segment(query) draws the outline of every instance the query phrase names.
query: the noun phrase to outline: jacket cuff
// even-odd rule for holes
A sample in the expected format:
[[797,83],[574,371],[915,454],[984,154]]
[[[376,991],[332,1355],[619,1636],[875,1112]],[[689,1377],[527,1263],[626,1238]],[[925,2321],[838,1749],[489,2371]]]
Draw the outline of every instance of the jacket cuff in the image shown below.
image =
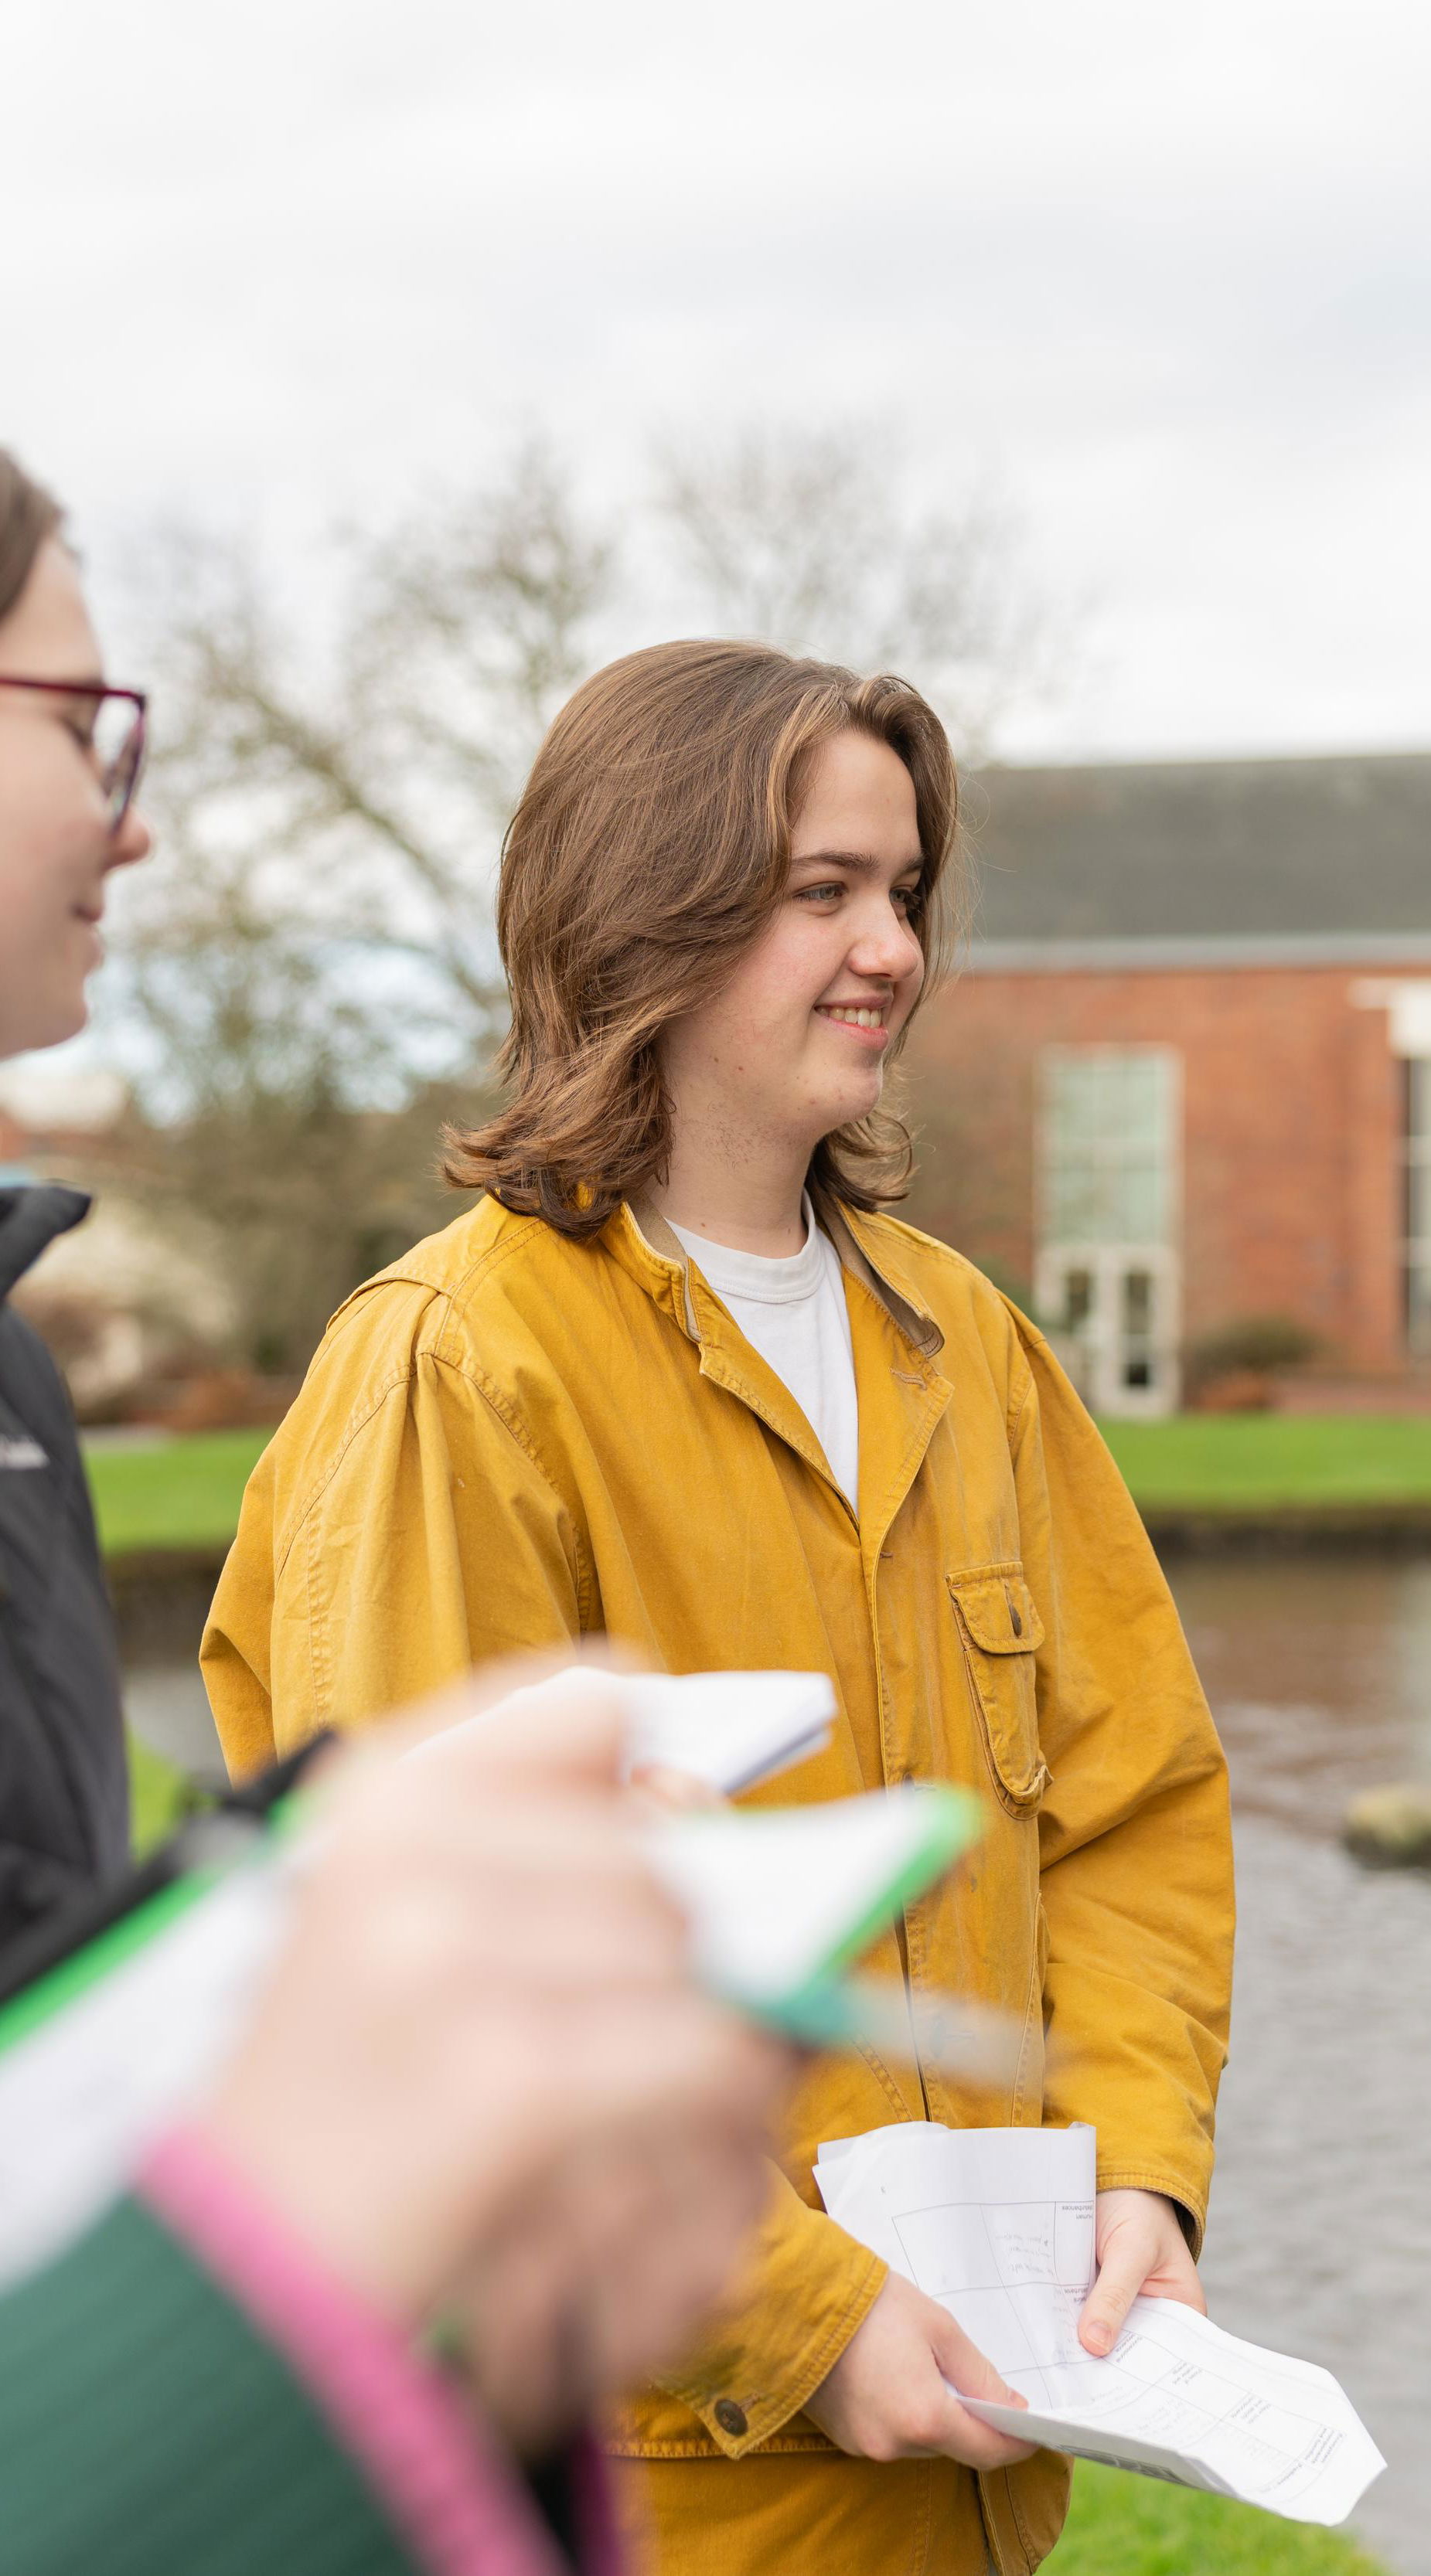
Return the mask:
[[138,2182],[139,2197],[222,2287],[290,2367],[384,2507],[425,2576],[556,2576],[559,2561],[530,2500],[438,2373],[420,2359],[403,2337],[328,2272],[198,2130],[178,2127],[152,2150]]
[[808,2208],[781,2173],[749,2274],[749,2296],[730,2309],[681,2378],[665,2377],[659,2384],[694,2412],[722,2453],[737,2460],[776,2435],[816,2391],[843,2353],[882,2290],[889,2267],[821,2212]]
[[1173,2205],[1194,2260],[1199,2258],[1203,2244],[1206,2213],[1206,2200],[1186,2175],[1176,2176],[1168,2171],[1146,2166],[1104,2164],[1100,2158],[1097,2169],[1096,2190],[1100,2193],[1116,2189],[1138,2189],[1158,2194],[1168,2199]]

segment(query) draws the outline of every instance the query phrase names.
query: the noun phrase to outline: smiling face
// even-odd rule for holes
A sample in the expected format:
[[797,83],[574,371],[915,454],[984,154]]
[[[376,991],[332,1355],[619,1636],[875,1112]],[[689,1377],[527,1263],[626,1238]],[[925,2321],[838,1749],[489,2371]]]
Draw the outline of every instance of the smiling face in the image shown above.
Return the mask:
[[678,1129],[684,1116],[719,1127],[737,1150],[808,1158],[822,1138],[873,1110],[880,1100],[886,1059],[918,996],[925,960],[914,926],[923,867],[914,785],[909,770],[886,742],[850,727],[824,744],[814,756],[794,824],[786,892],[769,924],[716,995],[665,1031],[662,1062]]
[[[76,1033],[86,1023],[85,981],[104,955],[98,929],[109,873],[144,857],[151,843],[146,825],[132,809],[118,835],[113,833],[90,742],[95,712],[94,700],[27,692],[0,688],[0,1055],[54,1044]],[[53,537],[43,545],[19,601],[0,623],[0,672],[36,679],[98,680],[101,659],[72,557]]]

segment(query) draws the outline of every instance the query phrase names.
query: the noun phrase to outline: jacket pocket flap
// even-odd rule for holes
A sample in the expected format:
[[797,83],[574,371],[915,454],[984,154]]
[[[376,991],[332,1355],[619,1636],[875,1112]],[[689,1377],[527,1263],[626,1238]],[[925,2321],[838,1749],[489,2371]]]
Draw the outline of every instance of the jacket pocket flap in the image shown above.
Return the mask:
[[972,1642],[986,1653],[1015,1654],[1034,1651],[1044,1642],[1044,1627],[1028,1587],[1021,1573],[990,1573],[949,1579],[948,1588],[960,1611]]

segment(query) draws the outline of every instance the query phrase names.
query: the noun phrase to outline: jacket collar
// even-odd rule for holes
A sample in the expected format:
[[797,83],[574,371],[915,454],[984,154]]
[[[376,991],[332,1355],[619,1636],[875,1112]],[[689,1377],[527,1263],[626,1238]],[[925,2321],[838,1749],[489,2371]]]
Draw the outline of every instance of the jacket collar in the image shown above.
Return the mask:
[[905,1270],[869,1219],[835,1200],[825,1199],[818,1209],[820,1220],[834,1241],[845,1267],[859,1277],[885,1308],[894,1323],[924,1359],[934,1360],[944,1346],[943,1330],[920,1301]]
[[[648,1206],[623,1205],[602,1236],[616,1259],[698,1348],[701,1373],[734,1394],[831,1486],[856,1525],[862,1549],[873,1564],[950,1400],[951,1390],[933,1362],[944,1338],[903,1277],[892,1277],[884,1230],[829,1202],[818,1211],[846,1269],[870,1294],[852,1302],[856,1377],[861,1389],[860,1497],[845,1496],[837,1486],[810,1423],[784,1383],[739,1334],[693,1295],[686,1252],[669,1224]],[[874,1323],[876,1310],[899,1338],[893,1349]],[[910,1358],[908,1369],[890,1365],[901,1343]]]
[[698,1345],[702,1338],[689,1285],[687,1253],[669,1225],[650,1205],[623,1202],[599,1236],[623,1268],[651,1295],[655,1303]]
[[5,1298],[55,1237],[79,1224],[91,1206],[89,1195],[55,1183],[0,1188],[0,1299]]
[[[839,1202],[824,1197],[816,1212],[845,1264],[871,1291],[898,1329],[924,1359],[934,1359],[943,1347],[943,1332],[912,1291],[910,1283],[869,1221]],[[688,1255],[671,1226],[648,1202],[624,1203],[606,1229],[609,1246],[628,1271],[640,1281],[694,1342],[702,1338],[688,1281]]]

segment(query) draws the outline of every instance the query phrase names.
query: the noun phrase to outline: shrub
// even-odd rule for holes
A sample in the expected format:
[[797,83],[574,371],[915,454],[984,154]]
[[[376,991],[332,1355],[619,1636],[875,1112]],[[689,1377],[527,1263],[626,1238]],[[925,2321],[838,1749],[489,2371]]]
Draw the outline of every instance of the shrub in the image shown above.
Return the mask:
[[1188,1399],[1194,1401],[1217,1380],[1248,1377],[1264,1379],[1276,1372],[1305,1365],[1325,1348],[1321,1337],[1295,1317],[1274,1314],[1236,1318],[1189,1342],[1184,1355],[1184,1381]]

